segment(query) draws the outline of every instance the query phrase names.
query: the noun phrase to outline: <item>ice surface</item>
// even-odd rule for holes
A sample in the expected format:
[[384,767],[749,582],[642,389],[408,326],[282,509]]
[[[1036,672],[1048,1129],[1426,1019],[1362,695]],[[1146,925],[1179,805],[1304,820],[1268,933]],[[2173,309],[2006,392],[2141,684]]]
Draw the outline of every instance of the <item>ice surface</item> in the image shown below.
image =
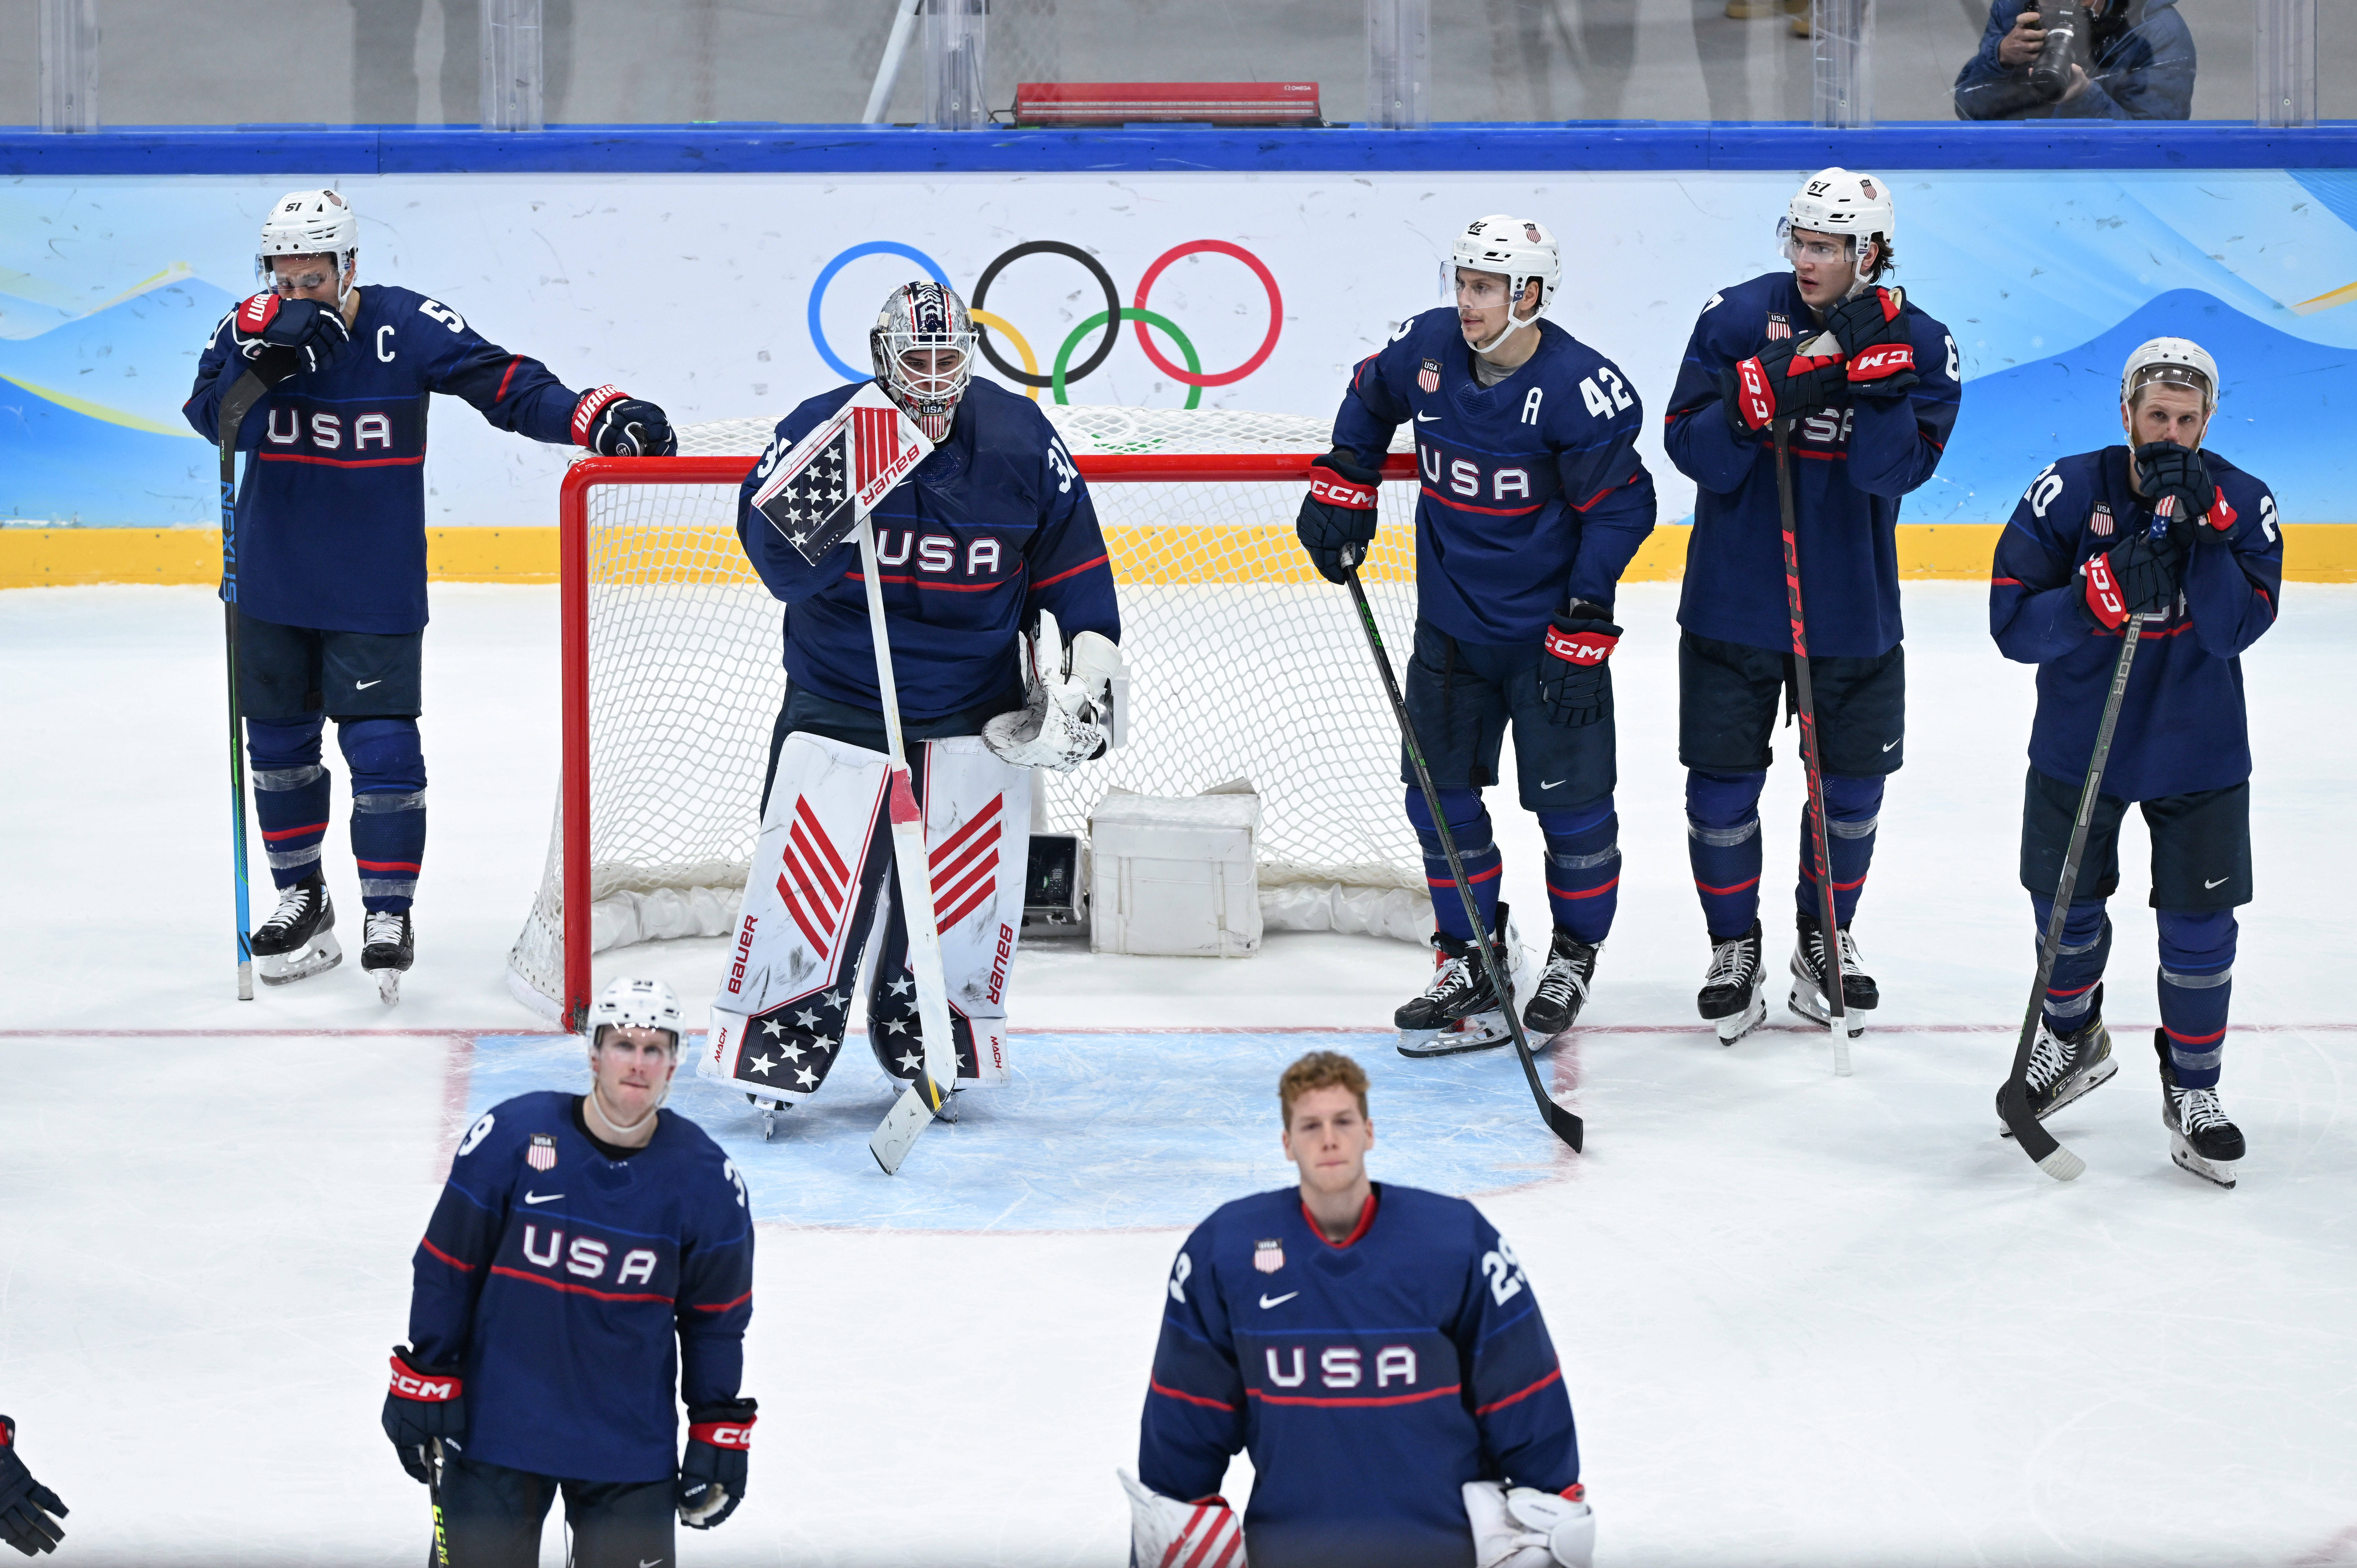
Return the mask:
[[[1909,585],[1910,766],[1893,779],[1858,932],[1887,1001],[1838,1082],[1822,1035],[1774,1026],[1725,1051],[1690,1011],[1706,954],[1687,880],[1674,743],[1674,585],[1632,585],[1620,600],[1622,904],[1587,1021],[1547,1069],[1590,1129],[1584,1157],[1556,1153],[1505,1055],[1412,1065],[1379,1038],[1426,961],[1397,941],[1279,932],[1246,961],[1098,958],[1071,940],[1027,946],[1011,987],[1020,1081],[923,1139],[898,1178],[875,1173],[861,1146],[884,1095],[856,1042],[830,1089],[763,1146],[748,1112],[695,1086],[677,1099],[741,1155],[765,1219],[746,1387],[765,1403],[748,1501],[720,1531],[683,1535],[683,1563],[1121,1563],[1125,1510],[1110,1470],[1130,1462],[1164,1276],[1184,1225],[1222,1197],[1278,1183],[1274,1068],[1313,1044],[1353,1050],[1374,1075],[1377,1175],[1476,1194],[1526,1261],[1566,1366],[1606,1564],[2357,1564],[2357,1266],[2351,1238],[2357,1154],[2341,1081],[2357,1033],[2344,970],[2356,749],[2339,694],[2357,684],[2357,587],[2289,586],[2284,621],[2249,657],[2259,901],[2244,911],[2223,1096],[2253,1144],[2238,1190],[2221,1193],[2169,1165],[2150,1055],[2152,925],[2133,892],[2118,899],[2110,1001],[2124,1071],[2056,1122],[2089,1174],[2058,1186],[1996,1137],[1990,1103],[2029,983],[2031,929],[2013,870],[2030,672],[1995,655],[1975,585]],[[34,1471],[74,1506],[59,1564],[415,1563],[426,1510],[376,1429],[386,1347],[404,1337],[408,1258],[468,1108],[522,1087],[578,1085],[574,1048],[543,1037],[501,986],[501,960],[539,877],[556,764],[554,590],[437,585],[425,682],[432,832],[403,1004],[382,1010],[355,964],[246,1004],[232,1000],[218,607],[198,589],[67,589],[0,594],[0,673],[14,744],[0,924],[14,1014],[0,1050],[0,1396]],[[1800,787],[1787,731],[1770,792],[1770,959],[1781,971]],[[696,1006],[718,970],[716,941],[606,955],[598,972],[661,972]],[[1535,830],[1496,797],[1509,897],[1543,924]],[[327,864],[347,922],[360,914],[339,801]],[[2131,890],[2144,861],[2133,816],[2123,854]]]

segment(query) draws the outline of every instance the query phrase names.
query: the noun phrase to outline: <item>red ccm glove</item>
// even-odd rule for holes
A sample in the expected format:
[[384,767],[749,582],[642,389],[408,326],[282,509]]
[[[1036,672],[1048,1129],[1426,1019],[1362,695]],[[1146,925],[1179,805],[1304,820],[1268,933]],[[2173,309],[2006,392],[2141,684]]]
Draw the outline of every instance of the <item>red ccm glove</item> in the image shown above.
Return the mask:
[[1872,400],[1895,397],[1919,382],[1914,349],[1903,313],[1904,291],[1877,286],[1837,304],[1826,313],[1826,326],[1846,354],[1846,381],[1851,393]]

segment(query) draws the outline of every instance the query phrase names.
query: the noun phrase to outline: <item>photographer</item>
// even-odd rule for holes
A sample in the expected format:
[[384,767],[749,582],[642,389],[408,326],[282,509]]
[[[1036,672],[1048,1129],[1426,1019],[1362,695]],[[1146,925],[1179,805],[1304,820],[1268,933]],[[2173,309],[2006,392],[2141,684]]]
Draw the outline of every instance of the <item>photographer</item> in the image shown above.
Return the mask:
[[[2043,9],[2029,0],[1993,0],[1980,50],[1960,70],[1953,93],[1956,115],[1966,120],[2042,118],[2188,119],[2197,66],[2194,42],[2174,0],[2083,0],[2075,5],[2048,0]],[[2040,62],[2050,40],[2056,44],[2055,58]]]

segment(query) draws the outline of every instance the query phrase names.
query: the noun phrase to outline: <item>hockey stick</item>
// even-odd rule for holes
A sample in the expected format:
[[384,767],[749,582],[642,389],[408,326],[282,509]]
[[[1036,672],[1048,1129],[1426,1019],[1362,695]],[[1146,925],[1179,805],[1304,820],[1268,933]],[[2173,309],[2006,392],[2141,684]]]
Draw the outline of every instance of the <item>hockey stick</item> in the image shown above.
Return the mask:
[[427,1458],[429,1498],[434,1521],[434,1535],[428,1560],[428,1568],[449,1568],[446,1522],[441,1498],[440,1478],[443,1457],[441,1441],[438,1437],[429,1440],[430,1451]]
[[1819,887],[1822,949],[1824,959],[1824,988],[1833,1037],[1834,1069],[1836,1076],[1851,1075],[1850,1041],[1834,890],[1830,869],[1827,820],[1797,553],[1795,504],[1790,458],[1790,435],[1794,416],[1779,414],[1771,422],[1781,514],[1782,550],[1795,674],[1795,697],[1807,789],[1813,873]]
[[1506,971],[1499,961],[1494,944],[1480,918],[1476,897],[1467,878],[1394,672],[1355,564],[1347,567],[1346,582],[1372,656],[1379,670],[1420,789],[1424,795],[1452,878],[1462,900],[1465,916],[1493,993],[1500,999],[1516,1054],[1546,1126],[1576,1153],[1584,1147],[1583,1119],[1555,1102],[1542,1084],[1514,1002]]
[[923,1048],[923,1068],[897,1101],[869,1142],[871,1153],[887,1174],[894,1174],[931,1119],[944,1112],[955,1081],[956,1061],[921,810],[915,800],[906,758],[872,521],[863,516],[856,530],[889,758],[888,811],[897,877],[917,993]]
[[[2162,616],[2129,615],[2123,627],[2123,640],[2103,710],[2057,887],[2040,949],[2035,979],[2009,1075],[1996,1094],[1996,1112],[2025,1154],[2047,1175],[2064,1182],[2083,1173],[2084,1162],[2048,1132],[2029,1106],[2027,1075],[2046,994],[2080,874],[2082,860],[2143,624]],[[2156,508],[2155,533],[2164,531],[2175,506],[2175,497],[2164,497]]]
[[244,756],[239,672],[238,607],[235,505],[235,456],[244,417],[268,389],[257,372],[248,369],[231,386],[219,407],[220,491],[231,817],[232,876],[234,892],[239,1001],[251,1001],[254,995],[246,823]]

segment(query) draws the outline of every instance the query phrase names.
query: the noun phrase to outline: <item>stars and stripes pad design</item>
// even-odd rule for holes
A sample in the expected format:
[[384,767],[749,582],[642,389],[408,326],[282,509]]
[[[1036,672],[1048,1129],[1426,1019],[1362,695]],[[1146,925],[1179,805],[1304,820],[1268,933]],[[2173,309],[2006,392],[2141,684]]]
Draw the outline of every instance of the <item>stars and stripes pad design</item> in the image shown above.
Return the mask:
[[754,494],[751,504],[813,564],[849,536],[863,517],[931,451],[932,444],[885,393],[869,382],[832,417],[786,451]]
[[851,872],[806,797],[796,799],[794,821],[788,833],[776,887],[780,901],[821,960],[829,957],[840,939],[840,929],[852,886]]
[[995,797],[929,854],[938,929],[947,930],[985,905],[996,889],[1004,799],[1003,793]]

